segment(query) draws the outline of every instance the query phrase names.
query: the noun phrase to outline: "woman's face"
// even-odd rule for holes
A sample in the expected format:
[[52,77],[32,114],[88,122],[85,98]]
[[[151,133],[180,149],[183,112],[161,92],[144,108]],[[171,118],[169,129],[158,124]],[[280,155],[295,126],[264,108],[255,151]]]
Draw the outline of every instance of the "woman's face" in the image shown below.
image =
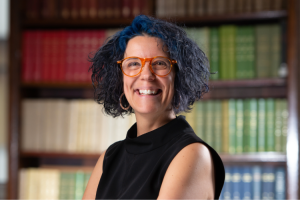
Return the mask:
[[[172,111],[171,103],[174,95],[174,86],[175,72],[173,67],[171,73],[164,77],[160,77],[152,73],[150,70],[149,62],[146,62],[141,73],[135,77],[129,77],[123,74],[124,86],[124,92],[127,99],[130,105],[134,110],[136,115],[139,114],[166,114],[166,111]],[[133,56],[143,58],[152,58],[156,56],[160,56],[169,57],[167,53],[162,49],[163,45],[160,39],[154,37],[146,36],[137,36],[129,40],[124,54],[124,58]],[[141,94],[139,90],[149,90],[158,94]]]

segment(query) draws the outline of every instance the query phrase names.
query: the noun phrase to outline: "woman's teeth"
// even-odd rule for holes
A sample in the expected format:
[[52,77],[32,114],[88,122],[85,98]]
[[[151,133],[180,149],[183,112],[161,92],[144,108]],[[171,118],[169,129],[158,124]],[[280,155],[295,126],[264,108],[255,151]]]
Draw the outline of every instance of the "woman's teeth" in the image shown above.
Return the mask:
[[147,95],[151,94],[152,95],[157,94],[157,91],[151,90],[139,90],[139,93],[142,94]]

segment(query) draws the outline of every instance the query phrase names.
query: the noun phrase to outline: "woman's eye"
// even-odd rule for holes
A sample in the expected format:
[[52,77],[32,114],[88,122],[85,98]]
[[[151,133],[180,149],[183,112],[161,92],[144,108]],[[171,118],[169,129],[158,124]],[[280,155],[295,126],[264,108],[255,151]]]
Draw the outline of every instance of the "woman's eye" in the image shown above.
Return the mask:
[[166,65],[166,63],[162,61],[158,61],[152,64],[156,65]]
[[139,67],[140,65],[140,63],[136,62],[132,62],[128,64],[128,67]]

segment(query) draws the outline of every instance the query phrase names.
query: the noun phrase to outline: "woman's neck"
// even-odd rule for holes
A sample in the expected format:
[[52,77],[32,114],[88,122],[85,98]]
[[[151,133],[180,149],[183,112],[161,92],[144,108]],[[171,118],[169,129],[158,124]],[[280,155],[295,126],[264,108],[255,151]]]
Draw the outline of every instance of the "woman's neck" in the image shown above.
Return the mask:
[[163,115],[156,116],[148,114],[140,114],[136,113],[137,131],[137,137],[146,133],[154,130],[166,124],[172,120],[176,118],[174,111],[170,111]]

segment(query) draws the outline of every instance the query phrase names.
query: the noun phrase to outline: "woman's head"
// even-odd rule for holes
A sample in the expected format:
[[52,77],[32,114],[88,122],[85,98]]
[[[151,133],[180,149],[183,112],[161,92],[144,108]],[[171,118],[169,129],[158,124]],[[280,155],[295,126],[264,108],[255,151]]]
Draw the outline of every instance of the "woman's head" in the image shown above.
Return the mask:
[[[172,109],[176,114],[183,111],[188,111],[196,100],[200,99],[204,93],[208,91],[207,83],[209,75],[209,66],[208,61],[202,50],[197,46],[195,42],[188,38],[184,30],[176,25],[168,22],[141,15],[136,17],[130,26],[112,36],[96,53],[91,60],[92,79],[95,89],[95,95],[97,102],[104,105],[105,112],[115,117],[121,115],[133,112],[132,107],[136,109],[143,105],[148,105],[143,111],[159,108]],[[145,65],[141,73],[135,77],[129,77],[124,75],[116,62],[130,56],[135,56],[145,58],[151,58],[157,56],[163,56],[178,61],[174,65],[170,74],[165,77],[160,77],[153,74],[150,70],[148,61]],[[140,105],[134,99],[134,89],[141,87],[141,89],[148,86],[162,91],[160,103],[150,105],[149,101],[155,103],[155,98],[145,102]],[[129,103],[134,104],[127,110],[121,109],[119,98],[124,91],[126,98],[122,98],[122,102],[123,106],[128,107]]]

